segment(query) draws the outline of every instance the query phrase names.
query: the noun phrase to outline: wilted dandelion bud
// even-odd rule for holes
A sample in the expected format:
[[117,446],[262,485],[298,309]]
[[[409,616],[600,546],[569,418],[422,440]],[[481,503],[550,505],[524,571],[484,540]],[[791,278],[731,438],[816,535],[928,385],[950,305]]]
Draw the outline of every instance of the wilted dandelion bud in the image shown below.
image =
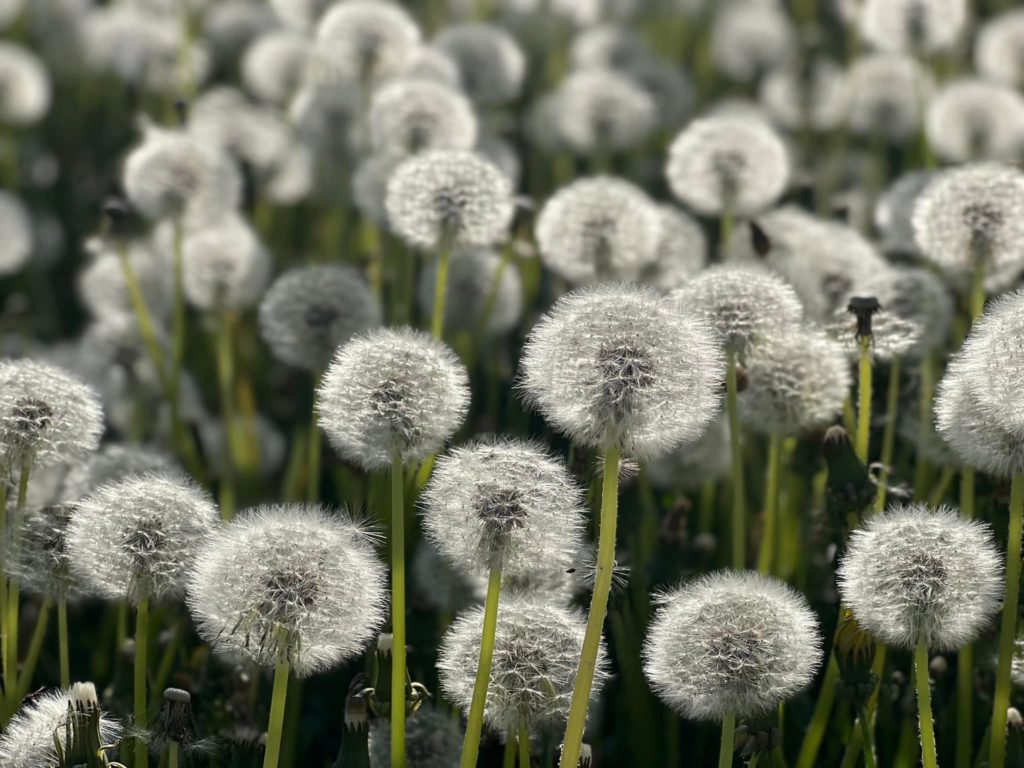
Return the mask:
[[658,204],[656,208],[659,220],[659,238],[654,261],[643,270],[640,280],[664,292],[677,288],[704,269],[707,261],[707,243],[705,235],[698,222],[685,212],[670,204]]
[[652,131],[656,122],[656,108],[652,97],[629,78],[609,69],[585,69],[570,74],[561,83],[556,93],[558,108],[555,113],[557,128],[568,147],[580,154],[611,150],[626,150],[638,146]]
[[881,247],[884,252],[905,255],[917,254],[919,251],[915,236],[913,224],[913,214],[918,199],[931,182],[937,178],[937,171],[914,171],[902,175],[886,188],[877,201],[874,212],[874,224],[881,237]]
[[468,150],[474,147],[477,137],[477,121],[470,102],[463,95],[448,87],[432,81],[420,79],[402,79],[385,85],[376,91],[370,104],[369,119],[370,140],[373,147],[379,153],[403,155],[429,150]]
[[398,4],[381,0],[343,0],[334,4],[324,13],[317,26],[316,35],[316,65],[324,69],[318,76],[323,82],[338,79],[365,86],[402,74],[420,42],[420,30],[410,15]]
[[33,125],[43,118],[49,109],[52,95],[50,77],[43,63],[30,51],[18,45],[6,42],[0,42],[0,122],[9,126],[21,127]]
[[428,250],[435,250],[453,245],[484,246],[498,243],[506,236],[514,211],[511,184],[507,177],[490,163],[473,153],[447,150],[436,150],[413,156],[399,165],[390,176],[387,185],[385,203],[389,223],[400,237],[413,246]]
[[947,49],[954,45],[965,25],[967,18],[967,0],[865,0],[860,13],[860,31],[864,38],[874,46],[885,51],[929,53]]
[[176,469],[176,463],[172,457],[158,450],[133,444],[108,443],[81,461],[71,464],[63,476],[58,493],[58,501],[75,502],[87,496],[102,486],[129,476],[151,473],[170,474]]
[[[86,248],[93,251],[93,259],[80,273],[78,281],[78,292],[93,317],[100,318],[112,314],[128,315],[134,313],[134,308],[127,284],[121,257],[109,244],[100,240],[93,240],[86,243]],[[127,258],[142,295],[148,312],[155,318],[162,321],[169,317],[172,303],[172,269],[168,259],[148,242],[134,241],[125,245]]]
[[708,428],[704,435],[695,442],[677,449],[650,462],[645,468],[655,488],[672,490],[695,490],[707,482],[713,482],[729,475],[731,458],[728,425],[727,420],[719,416]]
[[431,43],[455,62],[459,71],[460,81],[467,95],[476,103],[482,106],[493,106],[511,101],[519,95],[526,73],[526,59],[518,44],[510,34],[502,28],[491,24],[471,23],[445,27]]
[[810,684],[823,656],[817,621],[805,598],[780,581],[751,572],[718,571],[693,580],[659,597],[660,607],[649,629],[643,652],[645,674],[659,697],[685,718],[720,721],[730,714],[745,718],[766,714]]
[[774,69],[762,81],[759,92],[760,99],[774,121],[787,130],[796,131],[806,126],[818,131],[828,131],[836,128],[847,118],[849,107],[849,91],[845,73],[839,66],[827,60],[817,58],[807,66],[785,66]]
[[1012,86],[1024,85],[1024,15],[1024,10],[1016,9],[991,17],[980,29],[976,37],[974,47],[974,59],[975,67],[981,76]]
[[331,667],[361,651],[384,623],[386,603],[386,571],[376,558],[369,534],[345,515],[330,514],[315,506],[292,505],[259,508],[236,519],[233,523],[220,529],[199,551],[189,577],[188,604],[201,636],[218,651],[242,654],[263,666],[271,666],[287,658],[296,674],[302,678]]
[[670,146],[666,172],[669,184],[674,195],[697,212],[706,215],[720,215],[724,212],[745,216],[753,214],[775,202],[785,189],[789,175],[789,161],[785,146],[777,134],[765,122],[747,117],[721,115],[695,120],[679,134]]
[[5,232],[0,247],[0,275],[12,274],[20,270],[28,261],[33,252],[34,240],[32,219],[27,209],[19,198],[10,192],[0,189],[0,231]]
[[904,142],[915,135],[921,123],[923,106],[932,87],[930,78],[913,58],[900,54],[875,53],[862,56],[854,61],[849,70],[850,98],[849,125],[854,132],[863,136],[879,136],[893,142]]
[[[482,331],[491,336],[499,336],[511,332],[517,325],[522,315],[522,282],[519,271],[514,263],[507,263],[502,267],[504,257],[489,249],[458,249],[453,255],[449,269],[444,327],[449,329],[479,332],[481,323],[487,314],[487,325]],[[437,266],[433,261],[421,273],[418,288],[418,301],[425,316],[432,316]]]
[[630,182],[612,177],[601,176],[577,180],[559,190],[546,202],[537,219],[535,234],[542,260],[549,269],[569,281],[576,284],[610,279],[633,280],[656,259],[661,221],[657,209],[645,192]]
[[242,55],[240,65],[240,75],[243,85],[253,96],[267,103],[284,107],[299,89],[308,62],[310,45],[307,37],[292,30],[273,30],[253,40]]
[[103,429],[103,413],[98,396],[94,390],[60,368],[27,359],[15,360],[0,360],[0,465],[16,470],[28,467],[39,469],[80,459],[97,448]]
[[950,162],[963,162],[980,159],[1001,160],[1012,162],[1024,152],[1024,97],[1010,87],[977,78],[964,78],[947,83],[930,99],[925,119],[925,126],[931,147],[938,156]]
[[[7,768],[59,768],[64,765],[79,765],[96,756],[89,751],[115,742],[123,732],[120,724],[99,709],[95,687],[90,683],[76,683],[73,688],[46,692],[35,696],[15,713],[0,736],[0,763]],[[65,754],[63,762],[57,752],[57,743]]]
[[702,317],[715,331],[725,348],[742,358],[752,346],[793,330],[802,321],[803,309],[799,297],[786,281],[766,270],[751,266],[725,266],[712,266],[698,274],[672,293],[670,297],[683,310]]
[[362,276],[349,266],[315,266],[292,269],[279,276],[265,295],[260,305],[259,316],[262,336],[277,358],[292,366],[316,372],[325,370],[338,347],[354,336],[381,324],[381,309]]
[[716,10],[711,35],[711,56],[716,68],[733,80],[748,82],[755,80],[759,75],[781,63],[790,55],[796,45],[794,29],[781,4],[770,2],[741,2],[727,4]]
[[183,241],[184,293],[190,303],[203,310],[231,309],[246,309],[256,304],[265,290],[270,277],[271,259],[252,227],[239,216],[230,215],[209,226],[187,233]]
[[1003,587],[1002,558],[996,548],[989,524],[967,520],[947,506],[932,510],[921,504],[896,506],[872,518],[849,537],[846,552],[836,572],[843,603],[850,608],[859,625],[890,646],[910,649],[922,643],[935,650],[956,650],[972,642],[999,609]]
[[[497,733],[508,733],[523,725],[530,734],[548,725],[556,725],[567,717],[585,632],[585,620],[580,613],[530,598],[510,596],[499,604],[493,656],[483,720]],[[442,691],[452,703],[466,710],[470,707],[479,659],[484,610],[476,606],[460,615],[443,638],[437,665]],[[591,697],[597,697],[608,674],[603,643],[599,650]]]
[[613,444],[630,457],[649,459],[699,438],[718,412],[725,372],[723,355],[710,327],[701,319],[681,313],[674,304],[648,288],[630,285],[607,284],[575,291],[559,300],[531,331],[521,361],[521,384],[527,400],[555,427],[583,447],[604,449]]
[[75,510],[72,504],[53,504],[45,506],[25,509],[21,524],[19,546],[12,560],[10,552],[4,565],[7,573],[18,577],[23,592],[43,598],[64,599],[75,596],[82,591],[80,583],[72,574],[70,557],[66,547],[68,526]]
[[407,329],[376,329],[353,339],[338,350],[318,389],[316,404],[318,423],[341,456],[368,471],[388,467],[397,456],[403,464],[412,464],[439,450],[464,421],[468,408],[470,395],[466,368],[449,348],[426,334]]

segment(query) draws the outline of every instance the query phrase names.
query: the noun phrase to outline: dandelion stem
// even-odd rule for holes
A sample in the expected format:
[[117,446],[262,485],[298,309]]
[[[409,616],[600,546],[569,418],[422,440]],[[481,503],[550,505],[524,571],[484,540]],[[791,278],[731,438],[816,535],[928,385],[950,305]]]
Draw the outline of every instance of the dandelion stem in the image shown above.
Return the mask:
[[390,750],[393,768],[404,768],[406,762],[405,747],[405,700],[406,650],[405,603],[405,538],[404,471],[400,453],[397,449],[392,452],[391,475],[391,505],[392,527],[391,531],[392,551],[392,628],[393,636],[391,678],[391,739]]
[[957,673],[957,729],[956,752],[956,768],[970,768],[972,747],[973,703],[973,645],[968,645],[958,650]]
[[[460,764],[461,768],[476,768],[485,707],[490,678],[491,666],[497,625],[498,607],[501,583],[501,567],[491,568],[486,598],[479,660]],[[509,734],[511,740],[515,734]]]
[[733,764],[735,732],[736,718],[734,713],[730,713],[724,717],[722,724],[720,748],[718,764],[718,768],[730,768]]
[[[135,641],[134,680],[134,725],[140,732],[145,730],[148,725],[147,682],[149,624],[149,598],[142,598],[137,607]],[[146,768],[148,761],[148,746],[144,737],[141,733],[135,737],[135,760],[132,768]]]
[[890,365],[886,402],[886,420],[883,432],[882,446],[880,460],[882,467],[875,503],[875,510],[879,512],[884,511],[887,493],[887,484],[889,477],[888,468],[892,464],[895,445],[895,440],[899,401],[900,363],[899,358],[894,358]]
[[736,569],[743,569],[745,565],[745,529],[746,511],[742,451],[742,442],[739,418],[738,398],[737,363],[735,353],[730,351],[727,357],[726,401],[730,440],[732,479],[732,523],[731,527],[732,545],[732,566]]
[[771,573],[775,557],[776,530],[778,514],[782,445],[783,441],[781,436],[773,433],[770,437],[769,444],[768,464],[765,495],[764,523],[761,535],[761,544],[758,559],[757,568],[760,573],[767,574]]
[[985,271],[984,268],[984,261],[980,260],[978,265],[973,272],[969,300],[969,308],[971,321],[972,325],[983,313],[986,300],[986,292],[984,282]]
[[811,720],[806,731],[795,768],[813,768],[816,764],[818,754],[825,735],[835,699],[836,687],[839,677],[839,669],[834,654],[830,654]]
[[60,595],[57,602],[58,624],[59,648],[60,680],[61,687],[67,689],[70,685],[69,648],[67,602],[66,596]]
[[[0,547],[0,670],[3,676],[4,694],[4,700],[8,697],[10,687],[15,684],[9,676],[8,657],[8,650],[6,641],[7,629],[7,616],[8,586],[5,563],[5,547]],[[6,538],[7,528],[7,513],[8,477],[6,469],[0,477],[0,536]]]
[[1006,578],[1000,631],[999,652],[991,725],[989,768],[1004,768],[1006,754],[1006,725],[1011,686],[1010,671],[1014,652],[1021,570],[1021,547],[1022,525],[1024,521],[1024,474],[1017,473],[1012,479],[1007,552]]
[[175,741],[171,740],[168,744],[168,755],[167,768],[179,768],[179,744]]
[[446,242],[440,249],[435,280],[435,288],[431,331],[434,338],[439,340],[443,339],[445,315],[445,307],[448,277],[451,254],[451,248]]
[[169,381],[169,395],[172,424],[180,424],[180,381],[184,358],[186,330],[186,317],[183,281],[184,270],[183,259],[184,224],[182,216],[174,218],[173,245],[173,268],[172,345],[172,357]]
[[530,759],[530,745],[529,736],[525,725],[520,723],[518,730],[518,741],[519,763],[519,768],[530,768],[531,764]]
[[506,741],[504,746],[503,755],[502,768],[515,768],[516,758],[516,751],[517,739],[514,730],[510,728],[506,735]]
[[[5,640],[7,647],[5,678],[5,684],[10,686],[5,690],[8,701],[8,710],[13,713],[18,703],[16,697],[18,686],[17,666],[18,658],[20,587],[20,581],[17,575],[9,576],[7,604],[7,622]],[[12,533],[10,549],[13,562],[18,562],[20,555],[22,526],[32,461],[31,457],[27,457],[21,466],[15,512],[12,524]]]
[[870,720],[866,707],[861,706],[858,720],[861,736],[865,768],[876,768],[876,764],[874,750],[874,745]]
[[856,455],[863,464],[867,465],[869,446],[871,419],[872,389],[872,366],[870,346],[871,342],[869,335],[859,340],[859,369],[857,426],[855,448]]
[[922,762],[923,768],[938,768],[932,713],[930,683],[928,666],[929,660],[928,646],[922,641],[917,644],[914,653],[914,659],[919,716],[920,734],[922,749]]
[[[20,677],[15,701],[19,702],[23,700],[27,694],[41,653],[49,621],[49,615],[53,602],[48,598],[41,604],[33,634],[26,657],[22,673]],[[62,685],[65,689],[68,685]]]
[[221,479],[220,500],[221,516],[226,522],[234,518],[235,494],[236,443],[236,423],[234,403],[234,373],[231,325],[231,319],[228,312],[224,310],[221,314],[217,338],[217,366],[225,444],[222,460],[223,464],[223,475]]
[[[273,689],[267,735],[267,743],[264,762],[264,768],[277,768],[280,755],[290,669],[290,663],[287,657],[285,637],[282,637],[279,645],[282,649],[280,659],[275,668]],[[286,635],[282,629],[281,636]]]
[[567,723],[560,762],[560,768],[577,768],[593,679],[596,669],[597,657],[605,619],[614,566],[618,504],[619,448],[611,445],[605,448],[597,568],[590,610]]

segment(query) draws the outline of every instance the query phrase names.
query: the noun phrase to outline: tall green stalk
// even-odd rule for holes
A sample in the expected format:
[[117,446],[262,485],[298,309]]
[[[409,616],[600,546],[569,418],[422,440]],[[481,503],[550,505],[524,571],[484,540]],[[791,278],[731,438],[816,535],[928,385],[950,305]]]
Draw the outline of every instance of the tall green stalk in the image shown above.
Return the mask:
[[778,519],[779,491],[781,468],[781,460],[783,437],[773,433],[769,439],[767,476],[766,481],[764,521],[761,537],[761,544],[758,557],[757,570],[764,575],[772,572],[775,556],[776,531]]
[[928,663],[929,659],[928,647],[923,640],[917,644],[914,653],[914,660],[918,705],[923,768],[938,768],[937,756],[932,713],[930,684]]
[[887,483],[889,478],[888,467],[892,464],[894,452],[897,420],[898,416],[900,373],[901,366],[899,358],[894,358],[890,364],[889,377],[886,400],[886,421],[883,433],[880,461],[882,465],[882,469],[874,506],[876,512],[884,511],[887,493]]
[[221,313],[217,337],[217,367],[225,445],[225,449],[222,455],[223,467],[220,492],[220,508],[222,520],[229,521],[234,517],[236,498],[235,474],[237,465],[237,456],[236,420],[234,402],[234,360],[231,327],[232,323],[228,312]]
[[168,743],[168,747],[167,756],[168,754],[167,768],[179,768],[179,754],[180,748],[178,743],[172,740]]
[[560,768],[577,768],[584,729],[603,626],[605,621],[614,565],[618,506],[618,477],[620,457],[618,446],[608,446],[605,450],[603,470],[602,498],[600,520],[597,571],[582,650],[576,676],[572,700],[563,741]]
[[[286,702],[290,670],[290,664],[286,651],[282,650],[280,658],[275,668],[273,689],[268,726],[264,768],[277,768],[279,762],[286,706]],[[283,649],[287,647],[285,642],[279,642],[279,647]],[[282,636],[281,640],[288,639]]]
[[[957,768],[970,768],[972,755],[973,708],[973,645],[967,645],[957,651],[957,699],[956,764]],[[966,466],[962,471],[960,487],[960,512],[965,519],[973,519],[975,512],[975,469]]]
[[[134,704],[134,725],[140,732],[145,730],[148,725],[147,681],[148,661],[149,619],[149,598],[142,598],[137,607],[136,620],[133,692]],[[145,768],[148,764],[148,746],[144,737],[140,735],[134,739],[134,751],[135,757],[133,768]]]
[[833,653],[831,653],[825,669],[825,674],[805,736],[797,759],[796,768],[814,768],[817,763],[817,757],[826,732],[834,704],[836,692],[836,686],[839,680],[839,671],[838,664]]
[[[9,576],[7,602],[7,613],[5,641],[7,650],[5,673],[5,693],[7,697],[8,711],[13,712],[17,706],[18,674],[17,676],[19,631],[20,581],[17,575]],[[32,457],[24,458],[20,472],[15,512],[12,522],[11,553],[13,561],[17,562],[20,556],[22,524],[26,503],[28,485],[31,472]]]
[[530,745],[529,736],[525,725],[521,723],[518,729],[518,740],[519,768],[531,768],[530,755]]
[[446,305],[447,286],[451,255],[451,247],[445,243],[440,249],[435,280],[435,287],[431,331],[434,338],[439,340],[443,339]]
[[740,426],[738,401],[737,362],[735,352],[729,351],[727,355],[726,403],[730,440],[732,492],[732,517],[731,521],[732,553],[732,568],[739,570],[745,569],[746,529],[746,503],[743,470],[742,439]]
[[[493,568],[490,573],[486,598],[479,659],[460,763],[460,768],[476,768],[486,700],[488,690],[497,623],[499,598],[501,583],[501,568]],[[508,737],[511,741],[515,734],[509,733]]]
[[390,753],[393,768],[404,768],[406,763],[405,740],[406,639],[405,612],[405,535],[404,474],[401,456],[398,450],[393,450],[390,470],[391,480],[391,512],[392,618],[392,630],[393,634],[391,680],[391,710],[390,714],[391,732]]
[[69,645],[68,628],[67,597],[62,594],[58,598],[57,604],[59,647],[60,679],[61,688],[70,688]]
[[[0,546],[0,674],[2,672],[4,700],[8,699],[10,687],[17,685],[10,673],[6,640],[7,632],[7,619],[8,585],[5,558],[6,547]],[[6,540],[7,532],[7,507],[8,485],[9,478],[6,469],[0,475],[0,540]]]
[[927,352],[920,362],[920,378],[918,406],[918,416],[914,484],[914,499],[919,501],[923,500],[927,491],[927,484],[929,473],[929,468],[926,456],[926,448],[933,435],[932,418],[932,404],[934,397],[935,381],[935,359],[933,353]]
[[736,716],[732,713],[726,715],[722,722],[720,747],[718,764],[718,768],[729,768],[733,765],[735,737]]
[[33,633],[25,660],[22,672],[19,676],[18,686],[15,701],[22,702],[27,695],[43,646],[49,621],[49,616],[52,605],[52,601],[48,597],[41,604]]
[[184,234],[184,223],[182,217],[178,215],[173,222],[173,289],[171,350],[172,355],[169,379],[170,390],[169,395],[172,423],[180,423],[180,384],[184,359],[186,332],[186,312],[183,277],[184,273],[183,256]]
[[866,336],[858,340],[859,349],[858,362],[858,395],[857,428],[855,443],[855,453],[862,463],[867,464],[870,435],[872,395],[872,378],[871,343],[870,336]]

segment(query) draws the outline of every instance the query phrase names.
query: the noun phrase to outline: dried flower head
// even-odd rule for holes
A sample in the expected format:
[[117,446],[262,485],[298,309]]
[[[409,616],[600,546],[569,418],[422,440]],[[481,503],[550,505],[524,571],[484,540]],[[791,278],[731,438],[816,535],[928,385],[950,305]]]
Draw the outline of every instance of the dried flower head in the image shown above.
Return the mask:
[[75,510],[72,504],[54,504],[40,507],[30,507],[24,511],[18,549],[8,553],[4,566],[8,574],[18,576],[22,592],[42,598],[66,599],[75,597],[83,591],[80,582],[72,573],[70,556],[67,550],[67,530]]
[[729,433],[727,420],[720,416],[708,428],[702,437],[692,444],[681,447],[650,462],[645,468],[654,487],[669,490],[697,490],[707,482],[713,482],[728,475],[731,467],[731,455]]
[[921,123],[924,104],[932,87],[931,79],[914,58],[900,54],[875,53],[861,56],[853,62],[849,70],[850,98],[849,125],[854,132],[863,136],[878,136],[892,142],[904,142],[915,136]]
[[981,27],[974,41],[974,63],[978,73],[989,79],[1012,86],[1024,85],[1024,9],[1015,9],[990,17]]
[[406,10],[396,3],[379,0],[343,0],[332,5],[324,14],[317,25],[315,55],[321,81],[342,80],[366,86],[403,73],[420,43],[420,31],[416,23]]
[[201,752],[209,745],[198,738],[192,704],[192,696],[188,691],[178,688],[167,688],[163,692],[157,717],[152,729],[149,742],[151,750],[158,753],[166,750],[172,741],[187,753]]
[[[500,255],[489,249],[458,249],[453,255],[449,268],[444,328],[477,332],[482,331],[491,336],[501,336],[514,330],[520,321],[523,309],[522,280],[517,265],[508,262],[509,257]],[[425,317],[432,315],[438,264],[434,260],[421,273],[418,288],[418,301]],[[478,327],[487,316],[486,329]]]
[[202,637],[220,651],[242,654],[263,666],[272,666],[283,658],[289,660],[296,675],[303,677],[323,671],[360,652],[383,625],[386,606],[386,570],[376,558],[369,533],[345,515],[331,514],[316,506],[290,505],[258,508],[218,531],[199,551],[188,582],[188,605]]
[[327,434],[332,445],[344,459],[369,470],[389,467],[396,456],[405,464],[415,463],[438,451],[462,423],[467,413],[470,396],[467,373],[462,363],[448,347],[425,334],[405,328],[375,330],[355,338],[340,348],[324,376],[317,393],[316,407],[319,425]]
[[656,110],[653,98],[631,79],[610,69],[591,68],[570,73],[561,83],[556,93],[558,108],[555,113],[557,130],[568,147],[578,153],[584,154],[605,150],[625,150],[640,146],[656,125]]
[[866,40],[879,49],[887,51],[922,53],[931,53],[953,47],[967,21],[967,0],[864,0],[860,15],[860,32]]
[[711,32],[711,54],[715,67],[731,79],[742,82],[750,82],[766,71],[784,62],[791,54],[796,44],[794,27],[780,4],[771,2],[728,3],[716,11]]
[[[530,733],[564,720],[568,713],[585,631],[585,619],[577,612],[530,598],[508,596],[499,605],[491,671],[483,720],[496,732],[505,734],[521,725]],[[470,706],[479,659],[483,616],[483,607],[475,607],[460,615],[443,638],[437,665],[442,691],[453,704],[467,710]],[[596,697],[608,675],[603,643],[599,653],[591,696]]]
[[134,602],[183,594],[186,581],[192,570],[197,550],[213,533],[219,518],[217,509],[209,495],[183,475],[129,475],[106,484],[90,496],[78,502],[67,532],[67,547],[74,573],[90,588],[106,598]]
[[974,77],[957,79],[942,86],[929,101],[925,119],[925,127],[931,148],[941,158],[950,162],[963,162],[983,159],[1013,162],[1024,150],[1024,98],[1011,87]]
[[271,259],[252,227],[239,216],[230,215],[208,226],[187,233],[183,243],[184,293],[190,303],[203,310],[231,309],[246,309],[256,304],[265,290],[270,277]]
[[574,284],[606,280],[634,280],[656,259],[660,230],[657,208],[643,190],[628,181],[606,176],[579,179],[560,189],[546,202],[537,219],[535,233],[542,260],[549,269]]
[[[465,733],[463,726],[446,711],[430,706],[423,706],[406,719],[405,742],[407,768],[458,768]],[[371,720],[369,731],[369,768],[387,768],[391,767],[390,734],[390,720]]]
[[317,372],[325,370],[338,347],[355,335],[380,325],[382,321],[381,309],[362,276],[353,268],[346,266],[315,266],[291,269],[277,278],[262,300],[259,311],[260,327],[264,339],[276,357],[289,365]]
[[649,630],[644,649],[645,674],[660,698],[686,718],[721,721],[727,715],[746,717],[762,715],[774,710],[780,702],[790,698],[810,683],[821,660],[822,653],[817,621],[805,598],[780,581],[751,572],[719,571],[693,580],[659,597],[660,607]]
[[445,27],[433,41],[433,46],[449,56],[457,64],[461,83],[467,95],[476,103],[483,106],[491,106],[509,102],[518,96],[524,82],[526,71],[526,59],[516,40],[503,28],[495,25],[482,23],[467,23]]
[[477,120],[469,100],[458,91],[436,82],[423,79],[400,79],[384,85],[375,92],[370,105],[368,118],[371,144],[377,153],[405,155],[430,150],[471,150],[477,141]]
[[415,247],[432,250],[452,245],[483,246],[498,243],[505,237],[514,212],[511,182],[500,170],[479,156],[470,152],[446,150],[435,150],[416,155],[404,161],[392,173],[387,183],[385,203],[389,223],[400,237]]
[[937,171],[912,171],[899,177],[884,190],[877,201],[874,212],[874,225],[880,235],[881,247],[884,252],[906,255],[915,255],[919,253],[913,226],[913,214],[918,199],[925,190],[938,176]]
[[251,94],[263,102],[284,107],[299,89],[309,58],[309,42],[307,37],[292,30],[283,29],[271,31],[255,39],[246,49],[239,64],[242,83]]
[[681,313],[673,303],[648,288],[631,285],[606,284],[576,291],[560,299],[530,332],[521,361],[521,384],[528,402],[539,410],[550,423],[583,447],[603,449],[612,444],[634,458],[652,458],[699,438],[719,410],[724,369],[723,355],[711,329],[702,319]]
[[81,461],[69,465],[63,476],[57,496],[58,500],[64,502],[77,502],[103,486],[131,475],[140,475],[149,473],[172,474],[177,468],[175,460],[162,451],[133,444],[108,443]]
[[790,171],[787,151],[780,137],[763,121],[744,116],[720,115],[696,119],[678,135],[670,147],[666,173],[673,194],[699,214],[720,215],[725,212],[743,216],[751,215],[774,203],[785,189]]
[[30,126],[40,121],[48,112],[52,99],[50,77],[45,66],[34,53],[16,44],[0,41],[0,123],[18,127]]
[[79,459],[97,448],[103,429],[103,414],[97,393],[91,388],[60,368],[28,359],[0,360],[0,465],[13,469],[27,467],[42,468]]
[[0,189],[0,229],[4,234],[0,248],[0,275],[12,274],[20,270],[28,261],[33,252],[34,244],[33,222],[28,210],[19,198],[10,192]]
[[670,291],[677,288],[705,268],[707,260],[707,242],[703,231],[696,220],[680,209],[670,204],[658,204],[656,208],[659,221],[659,238],[654,261],[642,271],[641,281],[663,291]]
[[962,518],[956,510],[944,506],[934,511],[921,504],[901,505],[876,516],[850,535],[845,554],[837,570],[839,592],[860,626],[892,647],[911,648],[922,642],[934,650],[956,650],[970,643],[989,622],[999,608],[1003,589],[1002,557],[998,553],[990,525]]
[[774,69],[762,81],[759,91],[760,100],[769,113],[773,121],[788,130],[794,131],[806,127],[819,131],[828,131],[836,128],[846,119],[849,109],[849,88],[844,70],[832,62],[824,59],[815,59],[806,65],[798,66],[785,66]]
[[[78,275],[78,292],[86,307],[96,319],[111,315],[127,315],[135,312],[125,275],[125,269],[115,244],[95,238],[86,244],[87,250],[93,251],[93,259]],[[172,302],[172,276],[171,265],[165,255],[147,241],[136,240],[124,245],[128,262],[140,289],[148,312],[159,321],[169,318]]]

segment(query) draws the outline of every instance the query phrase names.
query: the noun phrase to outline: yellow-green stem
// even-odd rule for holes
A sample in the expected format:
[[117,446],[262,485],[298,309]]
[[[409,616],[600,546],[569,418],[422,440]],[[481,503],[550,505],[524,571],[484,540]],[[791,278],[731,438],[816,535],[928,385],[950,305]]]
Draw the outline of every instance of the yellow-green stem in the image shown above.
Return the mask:
[[730,207],[727,206],[722,212],[720,220],[720,253],[724,255],[727,253],[733,230],[734,224],[734,216]]
[[[12,678],[8,676],[9,672],[8,661],[8,651],[6,639],[7,633],[7,619],[8,585],[5,558],[6,547],[0,546],[0,672],[3,678],[3,684],[4,702],[8,696],[9,688],[12,684]],[[7,532],[7,501],[9,477],[5,469],[0,475],[0,537],[6,538]]]
[[874,743],[872,735],[872,729],[866,707],[861,706],[858,721],[862,743],[862,751],[865,763],[865,768],[876,768],[876,764],[874,752]]
[[277,768],[279,761],[282,740],[290,666],[285,648],[287,639],[282,631],[279,645],[282,649],[280,659],[275,668],[273,689],[268,726],[264,768]]
[[839,679],[839,669],[834,654],[830,654],[823,680],[807,730],[797,759],[796,768],[814,768],[820,748],[824,738],[835,700],[836,686]]
[[1015,642],[1021,569],[1021,549],[1022,519],[1024,515],[1024,474],[1015,474],[1012,481],[1007,548],[1006,578],[1000,631],[999,654],[991,724],[991,737],[989,761],[989,768],[1003,768],[1006,756],[1006,732],[1007,710],[1009,705],[1011,684],[1010,674]]
[[431,331],[434,338],[439,340],[443,338],[445,317],[445,307],[448,277],[451,254],[451,247],[446,244],[441,247],[439,254],[435,282],[435,287]]
[[745,569],[746,532],[746,503],[743,470],[742,439],[739,418],[737,368],[736,354],[730,350],[727,357],[726,405],[730,439],[732,487],[732,513],[731,526],[732,548],[732,568],[740,570]]
[[[149,625],[149,598],[143,598],[137,606],[135,640],[134,681],[134,724],[137,730],[144,732],[148,725],[147,681]],[[148,747],[144,735],[136,736],[134,750],[135,760],[132,768],[146,768],[148,761]]]
[[894,451],[899,400],[900,366],[899,358],[894,358],[890,365],[886,402],[886,420],[883,432],[882,445],[880,460],[882,467],[875,503],[875,510],[880,513],[885,507],[889,476],[888,469],[892,463]]
[[179,746],[178,742],[171,740],[168,745],[168,761],[167,768],[179,768]]
[[[488,690],[497,623],[499,598],[501,583],[501,568],[493,568],[490,573],[486,598],[479,659],[460,763],[460,768],[476,768],[486,700]],[[514,734],[510,733],[507,738],[514,741]]]
[[220,392],[222,425],[224,432],[224,449],[220,458],[223,467],[221,480],[220,497],[221,517],[226,521],[233,520],[236,500],[235,489],[235,472],[237,461],[236,447],[238,443],[236,436],[236,423],[234,403],[234,368],[232,334],[231,330],[232,322],[228,311],[221,312],[217,338],[217,369]]
[[984,282],[985,269],[983,260],[975,269],[972,275],[972,279],[969,300],[969,308],[971,321],[972,325],[983,313],[986,300],[986,294]]
[[736,719],[735,714],[729,713],[723,720],[721,730],[721,736],[718,768],[729,768],[733,765]]
[[392,621],[393,642],[391,676],[391,734],[390,751],[392,768],[404,768],[406,763],[405,744],[406,633],[405,620],[405,540],[404,471],[400,453],[396,450],[392,452],[391,477],[391,509]]
[[872,386],[872,374],[871,345],[870,336],[859,340],[859,369],[858,392],[857,429],[856,435],[855,448],[856,455],[862,463],[867,464],[869,447],[871,420]]
[[776,529],[778,516],[780,471],[783,438],[774,432],[769,439],[767,476],[766,481],[764,523],[761,535],[761,543],[758,557],[757,570],[764,575],[772,572],[775,556]]
[[615,558],[616,532],[618,508],[618,478],[620,455],[618,447],[610,445],[605,449],[599,534],[597,570],[581,656],[577,671],[571,705],[563,741],[560,768],[577,768],[600,642],[606,614]]
[[52,602],[50,599],[45,599],[41,605],[25,661],[22,673],[19,677],[18,689],[15,701],[20,703],[24,699],[28,692],[40,657],[46,634]]
[[67,689],[70,685],[69,647],[68,626],[67,601],[65,596],[61,595],[58,599],[57,605],[58,619],[59,653],[60,675],[60,681],[61,687]]
[[530,745],[529,736],[525,725],[520,723],[518,731],[519,768],[530,768]]
[[958,650],[957,673],[957,708],[956,768],[970,768],[971,764],[973,719],[973,646],[969,645]]
[[[11,575],[8,582],[6,639],[7,653],[5,675],[5,687],[10,680],[9,688],[5,688],[8,700],[8,711],[13,712],[17,705],[16,696],[18,688],[18,677],[17,672],[19,635],[20,581],[17,575]],[[32,461],[31,457],[25,457],[20,472],[15,512],[12,522],[11,551],[12,561],[17,563],[20,558],[22,523],[25,508]]]
[[515,768],[517,739],[515,732],[511,727],[506,734],[506,739],[503,752],[502,768]]
[[916,645],[914,652],[914,660],[918,705],[921,746],[922,750],[922,768],[938,768],[932,711],[929,672],[929,653],[926,643],[922,641]]

